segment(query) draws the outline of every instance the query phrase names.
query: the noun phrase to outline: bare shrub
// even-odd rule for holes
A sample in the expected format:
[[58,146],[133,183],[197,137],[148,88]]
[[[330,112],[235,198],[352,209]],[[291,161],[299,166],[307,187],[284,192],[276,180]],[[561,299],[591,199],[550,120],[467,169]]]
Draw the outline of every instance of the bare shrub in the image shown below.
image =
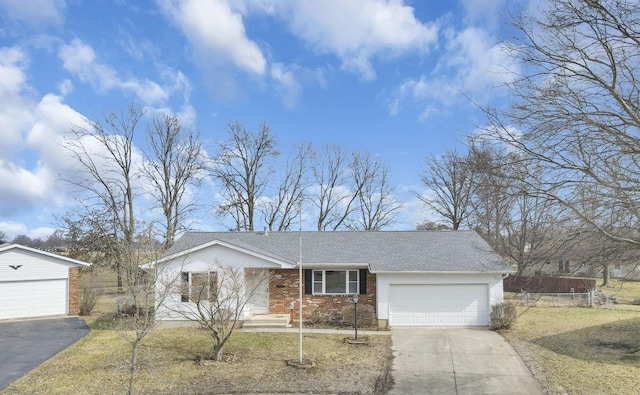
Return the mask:
[[309,314],[307,318],[306,323],[312,326],[317,326],[330,325],[332,321],[330,314],[316,310]]
[[515,303],[509,301],[498,304],[492,305],[490,316],[491,322],[490,326],[492,330],[498,330],[509,329],[515,323],[517,316],[517,312]]
[[[364,304],[358,306],[357,313],[358,327],[373,327],[377,325],[377,321],[374,309],[372,306]],[[342,307],[342,314],[343,322],[345,325],[354,326],[354,304],[350,304]]]
[[102,293],[102,289],[99,287],[100,283],[98,275],[90,270],[80,272],[80,279],[79,283],[80,287],[79,298],[79,314],[82,316],[87,316],[91,314],[95,307],[98,299]]

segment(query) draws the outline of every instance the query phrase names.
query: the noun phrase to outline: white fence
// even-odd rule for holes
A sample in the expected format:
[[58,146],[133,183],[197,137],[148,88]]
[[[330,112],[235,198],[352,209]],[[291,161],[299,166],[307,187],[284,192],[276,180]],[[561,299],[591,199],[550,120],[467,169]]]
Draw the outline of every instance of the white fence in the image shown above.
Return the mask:
[[528,307],[538,306],[539,307],[592,307],[603,304],[608,307],[609,303],[608,297],[606,297],[604,301],[599,300],[600,298],[596,297],[596,293],[592,291],[587,293],[534,293],[524,292],[521,300],[524,305]]

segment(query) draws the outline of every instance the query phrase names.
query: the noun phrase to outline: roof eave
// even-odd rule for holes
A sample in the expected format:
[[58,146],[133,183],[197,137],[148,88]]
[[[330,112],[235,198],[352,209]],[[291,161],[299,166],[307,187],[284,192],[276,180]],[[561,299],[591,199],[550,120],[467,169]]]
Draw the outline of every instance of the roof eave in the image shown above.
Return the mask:
[[91,266],[91,263],[81,261],[70,258],[60,255],[52,253],[21,245],[17,244],[8,244],[0,246],[0,252],[9,250],[14,248],[23,250],[43,255],[53,258],[58,259],[80,266]]
[[209,247],[217,245],[223,246],[231,249],[237,251],[269,261],[277,264],[284,268],[292,268],[296,266],[296,263],[281,257],[273,257],[234,245],[234,244],[217,239],[210,241],[179,252],[174,254],[163,257],[157,260],[146,263],[142,265],[150,268],[158,264],[173,260],[182,256],[186,256]]

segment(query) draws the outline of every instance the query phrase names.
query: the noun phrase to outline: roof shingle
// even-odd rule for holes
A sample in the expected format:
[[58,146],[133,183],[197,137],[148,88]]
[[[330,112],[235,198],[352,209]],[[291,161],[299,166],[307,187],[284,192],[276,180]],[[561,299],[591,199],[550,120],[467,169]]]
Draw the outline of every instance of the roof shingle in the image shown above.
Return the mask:
[[301,254],[303,263],[308,265],[337,264],[341,265],[368,264],[372,272],[485,272],[508,273],[512,270],[499,255],[474,231],[346,231],[342,232],[187,232],[165,253],[164,257],[185,253],[212,242],[218,241],[257,252],[288,263],[298,262]]

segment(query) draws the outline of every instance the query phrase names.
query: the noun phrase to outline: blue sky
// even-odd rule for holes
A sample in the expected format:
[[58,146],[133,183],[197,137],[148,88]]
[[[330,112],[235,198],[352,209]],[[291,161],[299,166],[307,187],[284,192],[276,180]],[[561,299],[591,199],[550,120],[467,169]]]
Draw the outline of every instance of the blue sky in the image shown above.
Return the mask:
[[[510,80],[519,66],[502,51],[501,41],[508,37],[503,15],[508,3],[502,0],[418,1],[384,0],[187,0],[129,1],[0,0],[0,229],[10,238],[18,234],[44,238],[57,227],[55,217],[68,210],[73,197],[58,175],[70,172],[68,161],[59,143],[73,125],[135,102],[144,107],[150,116],[167,110],[178,114],[184,123],[201,131],[207,152],[213,154],[216,142],[224,138],[226,124],[236,120],[252,131],[264,120],[276,135],[283,153],[295,144],[309,141],[317,148],[329,143],[376,154],[389,166],[397,200],[406,203],[394,229],[412,229],[419,220],[432,217],[409,191],[425,191],[418,176],[425,157],[454,147],[485,121],[467,97],[483,104],[499,105],[509,99],[500,85]],[[214,219],[200,223],[200,229],[215,229]]]

